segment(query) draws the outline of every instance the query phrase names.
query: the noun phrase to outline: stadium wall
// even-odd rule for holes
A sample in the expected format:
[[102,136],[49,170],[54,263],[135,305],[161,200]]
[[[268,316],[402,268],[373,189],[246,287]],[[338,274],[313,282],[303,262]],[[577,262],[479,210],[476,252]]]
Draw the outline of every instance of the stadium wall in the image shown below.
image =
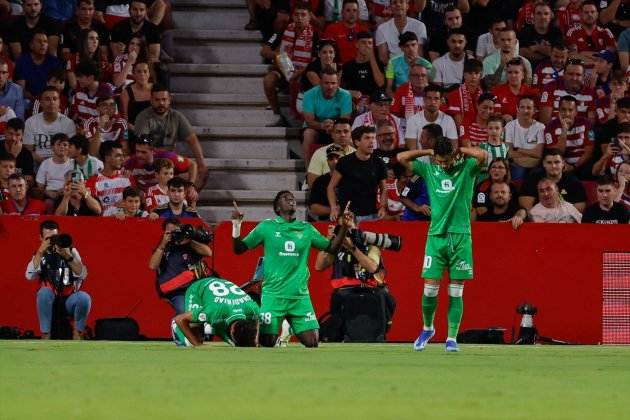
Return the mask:
[[[465,307],[462,329],[497,327],[506,328],[506,339],[510,339],[512,326],[517,328],[520,318],[514,310],[519,303],[529,302],[540,308],[535,323],[541,335],[574,343],[593,344],[602,342],[602,260],[604,252],[630,251],[630,226],[562,225],[527,224],[516,232],[506,223],[476,223],[472,225],[475,263],[475,279],[467,284],[464,295]],[[62,230],[72,235],[89,272],[84,288],[94,299],[89,325],[99,318],[131,316],[139,322],[142,335],[153,338],[167,338],[172,313],[169,305],[156,296],[153,273],[147,267],[148,260],[161,235],[161,223],[144,220],[128,220],[58,217]],[[10,325],[39,332],[35,307],[36,282],[27,282],[24,277],[26,265],[39,244],[38,227],[43,218],[3,216],[0,220],[0,249],[2,257],[2,291],[0,295],[0,325]],[[428,224],[420,222],[380,222],[362,224],[363,229],[403,236],[403,248],[399,253],[386,251],[384,255],[390,288],[397,301],[397,309],[388,339],[392,341],[412,341],[420,328],[420,298],[422,286],[419,276]],[[214,259],[208,262],[223,276],[240,285],[250,279],[261,249],[237,257],[231,250],[231,223],[222,223],[215,230]],[[330,271],[321,273],[311,272],[310,289],[318,316],[327,311],[331,289],[329,279]],[[443,287],[436,319],[437,339],[445,339],[447,296]],[[248,232],[255,224],[245,222],[243,232]],[[326,224],[318,223],[316,228],[325,233]],[[316,255],[311,253],[311,268]]]

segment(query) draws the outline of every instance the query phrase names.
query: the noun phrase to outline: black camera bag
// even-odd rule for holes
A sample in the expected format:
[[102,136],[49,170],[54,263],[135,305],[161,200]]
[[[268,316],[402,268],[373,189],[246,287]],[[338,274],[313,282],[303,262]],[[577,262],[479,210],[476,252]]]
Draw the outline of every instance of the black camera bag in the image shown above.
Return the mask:
[[343,307],[341,315],[343,320],[344,328],[344,342],[357,342],[361,343],[372,342],[384,342],[387,325],[387,309],[385,299],[382,292],[380,294],[378,289],[363,287],[352,287],[354,288],[340,289],[336,293],[343,293]]

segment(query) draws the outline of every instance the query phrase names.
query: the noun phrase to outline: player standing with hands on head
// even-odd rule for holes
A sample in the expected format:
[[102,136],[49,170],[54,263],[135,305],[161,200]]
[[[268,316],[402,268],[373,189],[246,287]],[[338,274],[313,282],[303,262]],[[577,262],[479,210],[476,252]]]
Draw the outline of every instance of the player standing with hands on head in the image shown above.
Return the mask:
[[235,202],[232,217],[233,228],[232,232],[234,253],[239,254],[263,244],[264,248],[264,269],[260,316],[261,323],[260,328],[259,345],[266,347],[275,347],[281,322],[286,318],[289,322],[295,334],[305,347],[317,347],[319,339],[318,331],[319,327],[308,289],[309,272],[308,267],[309,252],[311,247],[336,255],[342,244],[353,217],[347,206],[344,212],[339,234],[331,240],[322,235],[309,223],[295,219],[296,201],[291,191],[279,191],[273,202],[274,211],[278,217],[261,221],[244,239],[240,240],[240,232],[243,215]]
[[[422,302],[423,321],[424,325],[422,332],[413,345],[414,350],[422,351],[436,332],[433,323],[437,305],[437,297],[442,276],[444,269],[448,268],[450,281],[448,289],[449,293],[447,352],[459,352],[456,340],[463,312],[463,297],[464,280],[473,279],[473,265],[470,214],[475,179],[487,158],[487,152],[478,148],[464,147],[454,150],[451,142],[447,137],[439,136],[436,141],[434,149],[425,149],[402,152],[397,155],[399,163],[423,178],[426,182],[432,210],[431,221],[426,244],[422,275],[425,281]],[[425,156],[430,156],[432,162],[428,163],[414,159]]]

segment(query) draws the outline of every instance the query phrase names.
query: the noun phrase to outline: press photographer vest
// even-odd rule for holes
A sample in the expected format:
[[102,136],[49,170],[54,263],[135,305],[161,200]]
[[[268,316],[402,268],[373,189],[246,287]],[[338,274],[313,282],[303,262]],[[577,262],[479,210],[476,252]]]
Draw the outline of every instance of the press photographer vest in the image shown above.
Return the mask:
[[41,271],[39,278],[40,286],[50,288],[59,296],[68,296],[74,292],[74,287],[78,279],[67,262],[57,253],[46,252],[42,257],[40,265]]
[[209,270],[203,259],[203,257],[197,253],[188,245],[176,245],[174,246],[168,246],[165,250],[156,274],[156,286],[159,296],[165,296],[183,294],[188,286],[194,281],[200,278],[207,276]]
[[[331,284],[334,289],[345,287],[361,286],[366,287],[378,287],[378,283],[373,274],[364,269],[350,252],[342,248],[337,254],[333,263],[332,268]],[[368,255],[368,245],[358,247],[364,254]],[[384,269],[382,258],[379,258],[379,270]]]

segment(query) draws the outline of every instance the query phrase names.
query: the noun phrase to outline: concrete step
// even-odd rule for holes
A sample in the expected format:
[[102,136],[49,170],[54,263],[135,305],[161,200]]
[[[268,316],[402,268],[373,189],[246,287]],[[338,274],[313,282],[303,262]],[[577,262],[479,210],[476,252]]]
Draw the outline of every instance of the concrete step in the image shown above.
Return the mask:
[[296,190],[300,181],[303,181],[304,176],[295,172],[279,171],[267,171],[259,170],[255,171],[215,170],[209,170],[209,179],[203,189],[228,190],[255,190],[278,191],[285,189],[292,190]]
[[[188,30],[195,29],[208,30],[215,29],[239,30],[243,28],[249,20],[249,15],[246,8],[230,8],[221,6],[205,5],[202,4],[198,5],[191,4],[187,5],[181,4],[177,5],[172,12],[174,25],[175,29],[184,29]],[[234,3],[245,3],[240,1],[234,1]]]
[[[210,223],[217,223],[223,221],[230,220],[233,208],[231,204],[223,206],[218,205],[202,206],[198,207],[198,211],[203,218]],[[265,219],[277,217],[273,211],[271,203],[263,205],[249,205],[239,206],[240,209],[244,214],[246,221],[259,221]],[[296,213],[296,218],[299,220],[306,220],[306,208],[302,206],[298,206]]]
[[189,43],[178,42],[174,57],[175,61],[198,63],[244,64],[260,64],[264,62],[260,55],[261,45],[257,42],[226,42],[214,41],[202,42],[192,41]]
[[219,126],[192,126],[196,133],[200,138],[209,140],[218,139],[232,139],[252,141],[262,139],[299,139],[300,128],[286,127],[237,127],[229,126],[225,127]]
[[232,139],[221,140],[215,139],[201,142],[201,144],[205,157],[210,158],[239,159],[289,159],[289,145],[288,141],[275,139],[269,140],[264,139],[252,140],[242,140],[236,141]]
[[240,9],[246,9],[246,5],[245,1],[229,0],[173,0],[171,3],[174,10],[186,9],[205,8],[217,8]]
[[189,108],[181,106],[177,109],[184,114],[193,125],[205,125],[230,126],[241,127],[245,126],[256,127],[263,127],[272,125],[277,123],[279,117],[270,110],[262,109],[237,108],[231,109],[230,108],[208,109]]
[[206,64],[184,63],[174,63],[169,65],[169,69],[171,76],[195,75],[200,76],[224,76],[222,77],[244,76],[261,77],[265,75],[268,70],[268,65],[264,64]]
[[195,75],[183,76],[175,75],[171,77],[171,89],[173,92],[186,93],[208,93],[231,94],[243,94],[264,95],[263,82],[261,77],[242,77],[238,76],[226,77],[209,77],[201,74]]
[[263,171],[276,171],[283,172],[287,171],[291,172],[300,171],[304,171],[304,163],[302,160],[292,159],[247,159],[239,158],[235,159],[215,158],[205,158],[204,162],[210,171],[215,170],[236,170],[242,173],[245,171],[254,171],[258,172]]
[[220,41],[233,43],[238,42],[247,42],[259,44],[263,40],[259,31],[249,31],[241,29],[197,29],[183,28],[172,31],[175,40],[179,45],[182,43],[192,43],[196,44],[203,43],[210,41]]
[[[271,205],[277,193],[276,191],[261,191],[239,190],[206,190],[208,189],[200,191],[200,202],[204,205],[231,205],[233,200],[239,204],[242,203],[247,205],[254,204],[258,204],[262,205],[266,204]],[[298,204],[306,204],[306,192],[302,191],[292,191]]]
[[173,93],[172,97],[175,109],[183,106],[187,107],[206,108],[231,107],[237,106],[241,107],[258,108],[264,108],[268,106],[268,101],[264,95],[240,94],[207,94],[185,93]]

